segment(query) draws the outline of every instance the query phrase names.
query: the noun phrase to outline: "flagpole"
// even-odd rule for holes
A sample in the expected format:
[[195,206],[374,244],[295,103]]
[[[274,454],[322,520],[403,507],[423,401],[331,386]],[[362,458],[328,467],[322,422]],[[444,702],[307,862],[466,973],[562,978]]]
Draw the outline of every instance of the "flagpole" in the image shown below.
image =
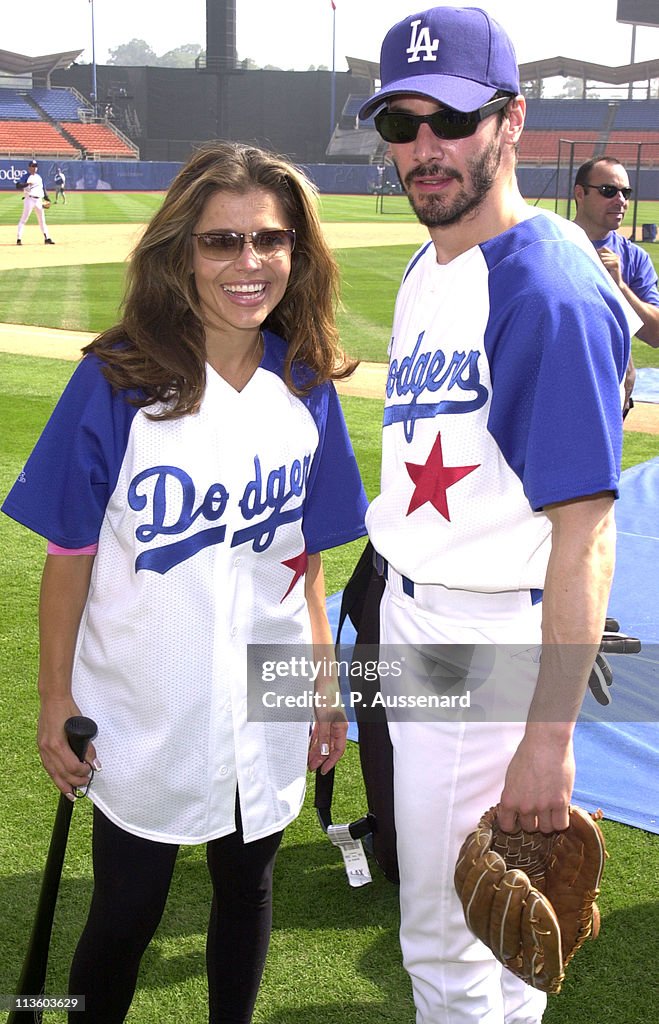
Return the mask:
[[330,141],[335,127],[336,119],[336,6],[332,0],[332,17],[333,21],[332,36],[332,60],[331,83],[330,125]]

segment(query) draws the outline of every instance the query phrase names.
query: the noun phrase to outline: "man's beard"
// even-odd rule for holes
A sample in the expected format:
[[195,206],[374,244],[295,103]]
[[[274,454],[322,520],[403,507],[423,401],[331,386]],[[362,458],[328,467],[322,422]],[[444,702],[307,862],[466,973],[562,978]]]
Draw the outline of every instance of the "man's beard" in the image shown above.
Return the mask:
[[[420,223],[429,228],[453,225],[478,209],[492,188],[501,162],[501,148],[497,140],[493,140],[480,155],[467,161],[467,176],[472,185],[469,191],[465,186],[465,177],[453,168],[445,168],[436,163],[429,163],[415,168],[407,174],[404,183],[409,200]],[[451,200],[441,194],[424,195],[420,197],[411,195],[411,187],[415,178],[434,177],[453,178],[463,186]]]

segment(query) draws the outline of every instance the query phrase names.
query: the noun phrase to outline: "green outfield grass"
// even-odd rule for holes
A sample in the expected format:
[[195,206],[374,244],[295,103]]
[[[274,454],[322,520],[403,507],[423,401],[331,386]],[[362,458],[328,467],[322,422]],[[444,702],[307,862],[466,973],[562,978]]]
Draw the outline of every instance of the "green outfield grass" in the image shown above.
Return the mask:
[[[397,890],[374,868],[373,884],[358,890],[348,888],[340,855],[321,834],[309,798],[299,820],[287,829],[276,871],[274,930],[271,950],[254,1024],[412,1024],[414,1016],[408,981],[401,967],[398,940]],[[2,792],[0,799],[0,904],[4,911],[0,935],[0,994],[13,992],[27,940],[58,796],[41,768],[35,744],[38,592],[45,542],[2,516],[0,520],[0,733]],[[604,929],[597,943],[587,944],[571,965],[562,995],[551,999],[544,1024],[645,1024],[655,1013],[655,996],[648,963],[658,859],[656,836],[612,822],[603,823],[611,855],[601,899]],[[202,847],[182,849],[164,919],[145,960],[129,1024],[161,1024],[168,1021],[205,1022],[204,940],[210,897]],[[15,271],[0,274],[1,320],[97,332],[115,322],[123,288],[123,264]],[[7,493],[74,368],[74,363],[0,354],[0,500]],[[385,360],[396,287],[413,246],[338,251],[343,277],[342,338],[347,349],[365,359]],[[47,993],[65,993],[68,965],[83,922],[91,888],[89,803],[76,806],[53,939]],[[50,223],[61,215],[89,223],[144,222],[161,201],[158,195],[72,194],[66,208],[51,211]],[[382,400],[344,398],[342,403],[367,491],[371,498],[378,490]],[[336,774],[335,820],[348,820],[365,812],[365,801],[356,748],[352,743]],[[323,217],[360,220],[377,219],[374,197],[322,197]],[[328,553],[324,560],[329,593],[342,588],[364,543],[360,541]],[[624,441],[624,468],[656,456],[657,437],[626,433]],[[18,215],[15,196],[0,193],[0,225],[14,224]],[[656,363],[656,353],[638,342],[639,366],[647,353]],[[64,1024],[61,1013],[47,1017],[52,1024]]]
[[[124,264],[89,264],[63,267],[41,267],[0,272],[0,319],[4,322],[100,333],[117,321],[124,284]],[[338,318],[343,347],[354,356],[366,361],[386,362],[395,295],[405,266],[416,246],[403,245],[336,250],[342,278],[342,303]],[[659,352],[634,339],[632,349],[636,365],[659,367]],[[650,253],[658,266],[659,254]]]
[[[52,204],[47,217],[52,224],[105,223],[144,223],[150,218],[162,201],[163,192],[67,192],[67,203]],[[388,223],[415,222],[415,217],[405,196],[385,196],[381,208],[375,196],[339,195],[321,195],[318,200],[322,218],[326,223]],[[0,226],[16,224],[20,216],[21,192],[0,191]],[[639,202],[637,224],[659,222],[659,202]],[[553,197],[547,196],[537,201],[542,208],[554,210],[556,204]],[[565,215],[567,202],[560,200],[556,212]],[[633,209],[629,209],[625,223],[631,226]],[[572,202],[572,217],[575,211]],[[528,202],[536,202],[533,197]]]
[[[161,204],[163,193],[153,192],[126,193],[122,192],[67,192],[67,203],[52,204],[46,215],[48,224],[53,228],[53,235],[58,224],[93,224],[146,223]],[[21,192],[9,192],[1,191],[0,196],[0,226],[16,224],[20,218],[22,197]],[[36,224],[34,214],[27,225]],[[55,199],[53,188],[51,200]]]
[[[46,267],[0,272],[0,321],[84,331],[99,332],[116,322],[124,284],[124,264],[92,264],[82,266]],[[352,355],[367,361],[386,362],[395,294],[404,269],[416,246],[398,245],[337,250],[342,280],[342,308],[338,314],[343,345]],[[73,193],[70,204],[56,211],[60,223],[142,223],[155,211],[161,200],[161,194],[137,193]],[[400,222],[404,212],[410,221],[414,220],[405,197],[384,197],[401,208],[401,215],[383,216],[375,213],[375,196],[323,196],[319,201],[324,222],[349,221],[359,223],[391,221]],[[632,351],[637,367],[659,366],[659,351],[634,340]],[[0,193],[0,226],[15,222],[17,197],[10,193]],[[659,244],[644,244],[646,248],[659,274]],[[648,217],[659,219],[659,204],[649,204]],[[81,216],[81,205],[90,203],[88,215]],[[546,199],[542,205],[553,208],[553,203]]]

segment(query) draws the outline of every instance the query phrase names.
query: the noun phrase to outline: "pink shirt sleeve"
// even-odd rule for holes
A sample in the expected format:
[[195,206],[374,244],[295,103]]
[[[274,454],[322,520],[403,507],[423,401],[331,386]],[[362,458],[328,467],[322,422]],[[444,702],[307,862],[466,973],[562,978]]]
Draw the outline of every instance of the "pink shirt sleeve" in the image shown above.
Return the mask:
[[48,540],[47,547],[47,553],[57,555],[96,555],[98,547],[96,543],[85,547],[72,549],[59,546]]

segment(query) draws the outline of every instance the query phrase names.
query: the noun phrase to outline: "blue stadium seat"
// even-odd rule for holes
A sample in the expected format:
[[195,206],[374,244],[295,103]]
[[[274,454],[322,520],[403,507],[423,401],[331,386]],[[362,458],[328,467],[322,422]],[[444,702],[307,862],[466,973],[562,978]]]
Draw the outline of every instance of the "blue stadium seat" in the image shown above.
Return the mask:
[[350,95],[346,101],[342,113],[342,127],[348,127],[355,123],[360,127],[373,128],[374,124],[372,117],[362,121],[357,121],[358,113],[361,106],[368,97],[367,95]]
[[49,116],[57,121],[80,121],[80,110],[81,104],[79,99],[74,93],[67,89],[61,88],[55,89],[35,88],[30,91],[30,95]]
[[24,96],[12,89],[0,89],[0,119],[7,120],[27,120],[36,121],[41,120],[39,113],[25,100]]
[[617,102],[615,120],[612,127],[616,130],[638,130],[655,132],[659,131],[659,99],[643,100],[626,100]]
[[526,127],[531,129],[560,131],[575,130],[598,132],[606,128],[610,113],[609,100],[527,99],[527,108]]

